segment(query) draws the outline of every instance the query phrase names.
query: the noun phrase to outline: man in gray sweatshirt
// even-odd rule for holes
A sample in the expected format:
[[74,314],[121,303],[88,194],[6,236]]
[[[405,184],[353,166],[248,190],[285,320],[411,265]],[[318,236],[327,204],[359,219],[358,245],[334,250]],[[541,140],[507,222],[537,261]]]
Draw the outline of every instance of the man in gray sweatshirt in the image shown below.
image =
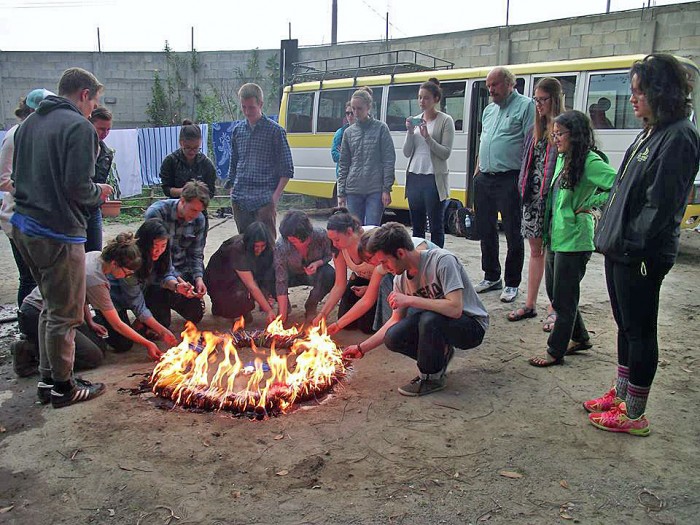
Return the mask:
[[15,187],[15,214],[12,219],[13,239],[36,281],[44,300],[39,322],[40,380],[38,387],[39,400],[59,408],[96,397],[104,391],[104,384],[95,384],[73,377],[75,328],[82,323],[85,298],[85,275],[86,209],[100,204],[113,191],[109,185],[92,183],[99,140],[94,128],[87,119],[98,104],[98,100],[104,88],[92,74],[80,68],[70,68],[63,73],[58,86],[58,96],[48,96],[33,114],[25,120],[15,134],[14,169],[12,176]]

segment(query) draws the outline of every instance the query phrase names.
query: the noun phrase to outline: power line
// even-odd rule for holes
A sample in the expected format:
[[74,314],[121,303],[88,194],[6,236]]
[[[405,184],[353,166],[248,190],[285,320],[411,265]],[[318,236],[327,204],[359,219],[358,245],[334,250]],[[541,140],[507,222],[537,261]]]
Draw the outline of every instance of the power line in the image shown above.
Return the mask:
[[[365,0],[362,0],[362,3],[381,19],[386,22],[386,13],[380,13],[371,5]],[[392,28],[401,33],[405,36],[410,36],[405,32],[403,31],[395,25],[389,20],[389,24]]]

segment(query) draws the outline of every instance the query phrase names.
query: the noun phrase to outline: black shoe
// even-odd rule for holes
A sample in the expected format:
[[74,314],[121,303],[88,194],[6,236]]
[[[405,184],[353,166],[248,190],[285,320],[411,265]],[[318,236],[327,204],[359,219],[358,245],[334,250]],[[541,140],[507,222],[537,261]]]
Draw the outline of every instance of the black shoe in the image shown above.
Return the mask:
[[71,388],[66,392],[57,391],[55,388],[51,390],[51,403],[54,408],[62,408],[73,404],[90,400],[104,393],[106,386],[102,383],[92,383],[86,380],[79,378],[75,378],[71,382]]
[[37,385],[37,395],[38,399],[41,404],[45,405],[51,402],[51,392],[54,386],[53,381],[46,379],[45,380],[39,381]]
[[11,343],[10,348],[12,357],[13,369],[17,376],[22,377],[27,377],[38,373],[38,350],[35,343],[27,339],[20,339]]

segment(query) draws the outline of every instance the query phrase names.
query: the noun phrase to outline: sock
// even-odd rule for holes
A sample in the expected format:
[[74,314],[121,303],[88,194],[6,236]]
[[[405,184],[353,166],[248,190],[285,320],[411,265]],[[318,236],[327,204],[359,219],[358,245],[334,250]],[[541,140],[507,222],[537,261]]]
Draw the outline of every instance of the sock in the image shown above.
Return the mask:
[[615,386],[616,390],[616,394],[617,398],[621,399],[625,399],[627,394],[629,378],[629,368],[622,365],[618,365],[617,373],[618,373]]
[[69,379],[68,381],[55,381],[54,383],[53,390],[60,393],[65,394],[71,391],[72,387],[72,383]]
[[644,414],[650,389],[650,387],[641,387],[629,383],[627,388],[626,399],[627,414],[630,419],[635,419]]

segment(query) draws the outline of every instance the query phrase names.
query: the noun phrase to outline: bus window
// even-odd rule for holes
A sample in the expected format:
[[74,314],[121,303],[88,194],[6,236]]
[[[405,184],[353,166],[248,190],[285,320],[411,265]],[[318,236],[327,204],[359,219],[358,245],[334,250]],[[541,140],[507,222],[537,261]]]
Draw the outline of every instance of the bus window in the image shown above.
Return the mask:
[[441,88],[443,96],[440,106],[440,110],[450,115],[454,121],[456,131],[463,131],[464,107],[464,100],[465,96],[466,82],[462,81],[460,82],[449,82],[441,83]]
[[405,122],[407,117],[421,113],[418,102],[418,97],[419,85],[396,85],[390,87],[389,92],[386,119],[386,123],[391,131],[406,131],[406,126]]
[[[557,79],[561,84],[565,99],[565,110],[569,110],[574,108],[574,100],[577,77],[576,75],[559,76],[553,75],[551,76]],[[535,87],[538,81],[545,77],[539,76],[534,78],[533,91],[532,95],[534,96]]]
[[287,131],[290,133],[308,133],[312,132],[312,120],[313,112],[314,92],[308,93],[290,93],[288,100],[287,113]]
[[318,117],[316,128],[317,133],[328,132],[334,132],[345,124],[345,111],[346,103],[350,101],[351,96],[354,91],[353,89],[345,89],[341,90],[335,90],[321,91],[319,100]]
[[642,127],[641,123],[635,116],[629,101],[631,89],[628,73],[618,73],[590,74],[589,89],[588,90],[586,108],[594,127],[598,129],[638,129]]

